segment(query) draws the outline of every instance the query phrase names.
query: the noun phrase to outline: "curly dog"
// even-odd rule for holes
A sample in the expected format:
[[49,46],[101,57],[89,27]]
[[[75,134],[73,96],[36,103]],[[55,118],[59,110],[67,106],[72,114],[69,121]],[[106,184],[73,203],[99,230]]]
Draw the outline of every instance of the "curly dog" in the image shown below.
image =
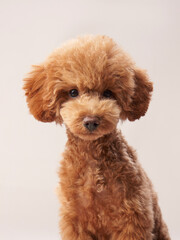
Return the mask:
[[150,101],[153,88],[145,71],[138,68],[128,55],[110,38],[106,36],[93,36],[89,35],[77,38],[65,44],[50,55],[46,61],[39,65],[34,65],[32,71],[25,80],[24,88],[30,111],[36,119],[45,122],[55,122],[66,126],[68,139],[59,172],[60,182],[58,190],[58,195],[61,203],[60,222],[62,240],[170,240],[167,227],[162,218],[161,211],[158,205],[156,194],[149,179],[137,159],[135,151],[128,145],[121,133],[117,128],[118,121],[127,119],[133,121],[145,115]]

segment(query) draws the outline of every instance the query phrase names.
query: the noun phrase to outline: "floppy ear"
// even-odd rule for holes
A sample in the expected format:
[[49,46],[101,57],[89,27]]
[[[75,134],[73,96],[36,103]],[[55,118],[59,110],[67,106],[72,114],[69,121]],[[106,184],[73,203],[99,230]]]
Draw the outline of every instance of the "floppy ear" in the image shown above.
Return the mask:
[[51,100],[52,102],[51,95],[47,93],[49,92],[48,85],[48,81],[46,71],[44,66],[42,65],[36,66],[38,65],[34,65],[32,70],[29,74],[29,75],[25,80],[24,78],[25,83],[23,89],[25,90],[25,94],[27,97],[27,101],[31,114],[33,114],[36,119],[40,121],[47,122],[51,122],[55,120],[55,109],[53,105],[52,107]]
[[134,92],[132,96],[131,97],[131,101],[129,102],[127,110],[125,110],[123,114],[123,118],[127,118],[131,121],[133,121],[140,118],[142,116],[144,116],[148,108],[150,100],[151,100],[151,94],[153,90],[153,85],[151,81],[150,83],[148,76],[145,71],[137,68],[135,68],[134,71]]

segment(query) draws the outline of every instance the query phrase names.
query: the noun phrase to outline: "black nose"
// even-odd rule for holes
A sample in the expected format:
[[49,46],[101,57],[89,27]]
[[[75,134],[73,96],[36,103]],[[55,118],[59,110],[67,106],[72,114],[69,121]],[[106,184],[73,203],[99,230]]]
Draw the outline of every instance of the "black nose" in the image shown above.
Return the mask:
[[99,124],[99,119],[96,117],[85,117],[83,121],[84,127],[86,127],[91,133],[93,131],[98,127],[100,123]]

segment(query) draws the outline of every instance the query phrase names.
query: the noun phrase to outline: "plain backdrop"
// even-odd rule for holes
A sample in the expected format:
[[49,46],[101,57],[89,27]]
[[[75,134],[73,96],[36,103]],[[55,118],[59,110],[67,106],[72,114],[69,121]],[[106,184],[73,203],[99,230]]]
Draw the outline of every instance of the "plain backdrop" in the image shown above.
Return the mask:
[[51,52],[65,41],[83,34],[104,34],[111,37],[133,57],[139,67],[147,69],[150,77],[154,84],[153,98],[146,116],[135,122],[125,122],[117,126],[122,130],[128,142],[137,150],[139,159],[152,181],[159,197],[159,203],[173,240],[180,240],[180,157],[179,135],[180,131],[180,81],[179,77],[180,59],[180,1],[166,0],[70,0],[64,1],[60,0],[0,0],[0,7],[0,240],[59,240],[58,215],[59,205],[56,194],[56,187],[58,183],[57,171],[66,140],[65,128],[52,123],[42,123],[35,120],[29,113],[22,88],[23,79],[30,70],[30,65],[41,63]]

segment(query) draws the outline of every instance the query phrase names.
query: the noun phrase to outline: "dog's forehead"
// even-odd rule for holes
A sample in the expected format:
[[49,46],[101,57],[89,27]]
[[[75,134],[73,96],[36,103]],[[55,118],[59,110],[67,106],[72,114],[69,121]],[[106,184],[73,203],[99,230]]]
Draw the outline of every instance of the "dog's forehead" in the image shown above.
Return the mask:
[[80,62],[78,58],[78,61],[75,60],[66,65],[69,67],[63,69],[62,76],[64,81],[71,87],[77,87],[79,90],[84,91],[92,90],[96,91],[100,91],[100,92],[106,89],[111,89],[115,87],[114,83],[115,85],[116,80],[121,81],[121,79],[128,79],[129,77],[132,73],[128,68],[129,67],[125,66],[119,62],[114,61],[109,64],[109,61],[101,56],[99,56],[92,59],[84,59],[84,61]]
[[[72,73],[73,81],[74,79],[75,83],[78,87],[78,88],[83,90],[85,89],[94,90],[92,89],[97,90],[102,87],[102,85],[106,83],[107,81],[107,75],[108,69],[107,71],[106,61],[102,59],[104,58],[102,56],[96,57],[98,56],[94,56],[94,58],[85,59],[85,57],[80,63],[78,58],[78,63],[75,62],[73,67],[73,64],[71,69]],[[76,68],[75,66],[76,64]]]
[[113,83],[112,79],[113,77],[113,72],[109,70],[108,65],[107,67],[106,61],[104,61],[99,58],[98,58],[91,61],[84,61],[80,64],[75,61],[73,64],[72,61],[68,69],[64,69],[63,74],[63,78],[66,82],[68,85],[76,87],[80,90],[83,91],[94,90],[98,91],[102,91],[105,89],[110,87]]
[[101,91],[110,87],[113,83],[113,79],[120,76],[124,75],[127,70],[131,64],[130,60],[126,55],[111,39],[104,37],[97,37],[95,38],[91,38],[86,41],[83,39],[77,40],[59,49],[53,53],[49,59],[49,62],[52,68],[50,72],[57,78],[62,80],[67,87],[67,88],[76,87],[83,91],[92,90],[96,90]]
[[95,53],[91,55],[87,53],[76,55],[72,55],[67,58],[64,58],[60,63],[54,70],[58,76],[60,78],[69,85],[76,86],[80,89],[83,90],[89,89],[90,90],[96,90],[100,89],[104,86],[109,83],[110,84],[109,80],[111,72],[108,65],[108,60],[106,55],[102,52],[103,53],[95,54]]

